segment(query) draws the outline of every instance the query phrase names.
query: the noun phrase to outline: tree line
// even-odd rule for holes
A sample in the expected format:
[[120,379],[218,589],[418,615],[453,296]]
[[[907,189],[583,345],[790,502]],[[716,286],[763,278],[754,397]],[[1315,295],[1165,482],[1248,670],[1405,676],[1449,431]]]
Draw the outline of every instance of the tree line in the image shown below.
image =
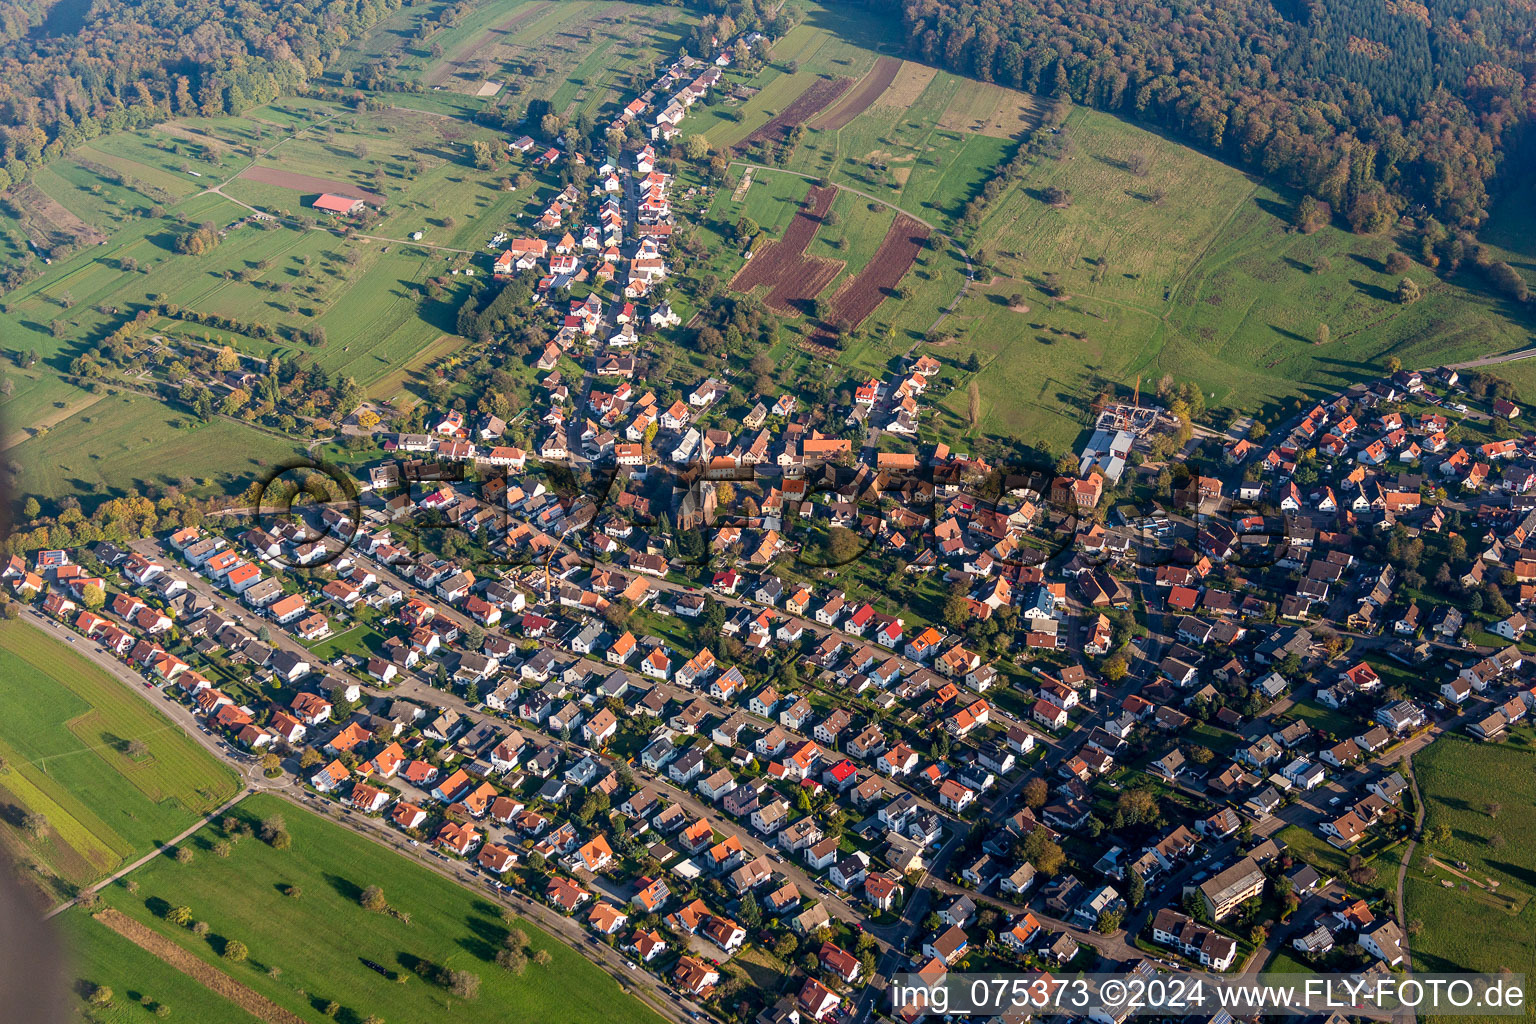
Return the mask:
[[101,134],[140,127],[176,116],[236,114],[308,85],[350,40],[357,39],[402,4],[402,0],[332,0],[300,5],[263,0],[231,5],[202,0],[150,5],[127,0],[95,0],[77,33],[58,36],[31,31],[9,4],[0,4],[0,192],[25,179],[31,172]]
[[[1192,0],[1190,4],[1150,6],[1125,0],[1064,0],[1048,6],[1020,0],[906,0],[899,12],[908,50],[916,58],[977,79],[1072,101],[1159,125],[1202,148],[1286,181],[1325,202],[1357,230],[1375,230],[1410,206],[1421,204],[1444,222],[1472,228],[1487,218],[1490,184],[1500,169],[1506,142],[1529,116],[1534,98],[1522,71],[1536,24],[1536,9],[1481,0],[1434,11],[1414,1],[1346,5],[1253,3],[1246,0]],[[846,3],[896,15],[895,7],[875,0],[841,0]]]

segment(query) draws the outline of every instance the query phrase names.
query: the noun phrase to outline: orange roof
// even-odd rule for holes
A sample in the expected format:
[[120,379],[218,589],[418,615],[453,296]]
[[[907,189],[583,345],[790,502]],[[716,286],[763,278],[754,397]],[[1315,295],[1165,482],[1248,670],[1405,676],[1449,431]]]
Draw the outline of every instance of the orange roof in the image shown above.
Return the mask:
[[378,753],[370,763],[374,770],[386,776],[394,774],[404,758],[404,752],[398,743],[391,742],[388,747]]
[[604,836],[598,835],[578,849],[578,855],[584,864],[595,870],[612,858],[612,850]]
[[426,812],[416,805],[405,802],[399,802],[390,817],[399,825],[406,828],[414,827],[420,820],[425,818]]
[[711,859],[717,863],[725,862],[738,853],[743,852],[744,848],[740,838],[734,835],[729,837],[712,847],[709,852]]
[[328,777],[334,782],[339,782],[348,778],[350,773],[346,766],[338,760],[334,760],[321,769],[321,773]]
[[372,738],[370,733],[355,722],[349,724],[339,732],[336,737],[331,740],[329,745],[338,752],[347,752]]

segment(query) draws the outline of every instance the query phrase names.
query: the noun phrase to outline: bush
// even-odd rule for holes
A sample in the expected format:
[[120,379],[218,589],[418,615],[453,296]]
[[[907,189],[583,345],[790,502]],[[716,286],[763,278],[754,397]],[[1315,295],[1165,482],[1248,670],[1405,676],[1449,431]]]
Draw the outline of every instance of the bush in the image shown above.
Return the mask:
[[439,967],[437,982],[454,995],[462,999],[469,1000],[477,998],[480,985],[480,977],[472,972]]
[[381,912],[387,909],[388,905],[381,887],[373,884],[364,889],[359,898],[360,905],[365,909],[375,912]]

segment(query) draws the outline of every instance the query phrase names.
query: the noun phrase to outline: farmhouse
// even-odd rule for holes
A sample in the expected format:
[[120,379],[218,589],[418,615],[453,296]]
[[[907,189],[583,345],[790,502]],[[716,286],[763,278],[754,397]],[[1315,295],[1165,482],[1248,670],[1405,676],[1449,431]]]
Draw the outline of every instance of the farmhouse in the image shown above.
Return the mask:
[[348,215],[358,212],[367,204],[361,199],[327,193],[323,193],[313,201],[312,207],[330,215]]

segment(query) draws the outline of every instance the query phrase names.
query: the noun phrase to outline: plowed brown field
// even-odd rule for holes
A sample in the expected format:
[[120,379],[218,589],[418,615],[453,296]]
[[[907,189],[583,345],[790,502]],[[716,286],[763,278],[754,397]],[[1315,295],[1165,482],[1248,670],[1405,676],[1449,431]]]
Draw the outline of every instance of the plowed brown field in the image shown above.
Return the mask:
[[840,97],[850,84],[850,79],[839,78],[835,79],[816,79],[793,101],[776,116],[750,134],[734,147],[738,151],[743,151],[760,141],[779,142],[790,128],[805,124]]
[[329,193],[362,200],[372,206],[382,207],[385,201],[384,196],[345,182],[331,180],[265,166],[252,166],[241,171],[238,177],[303,193]]
[[884,94],[896,77],[902,66],[902,60],[887,56],[881,56],[852,92],[838,104],[820,115],[811,123],[811,127],[820,130],[837,130],[843,128],[872,105]]
[[[829,323],[834,324],[845,320],[852,326],[857,326],[875,310],[890,290],[894,289],[911,267],[929,235],[929,228],[905,214],[897,216],[877,252],[863,271],[843,285],[832,298]],[[813,341],[825,342],[827,335],[825,327],[813,335]]]
[[836,195],[836,187],[811,188],[804,204],[791,221],[783,236],[762,246],[729,283],[733,290],[748,292],[764,284],[770,289],[764,300],[769,307],[789,316],[805,313],[811,300],[834,279],[843,266],[841,262],[807,256],[806,251]]

